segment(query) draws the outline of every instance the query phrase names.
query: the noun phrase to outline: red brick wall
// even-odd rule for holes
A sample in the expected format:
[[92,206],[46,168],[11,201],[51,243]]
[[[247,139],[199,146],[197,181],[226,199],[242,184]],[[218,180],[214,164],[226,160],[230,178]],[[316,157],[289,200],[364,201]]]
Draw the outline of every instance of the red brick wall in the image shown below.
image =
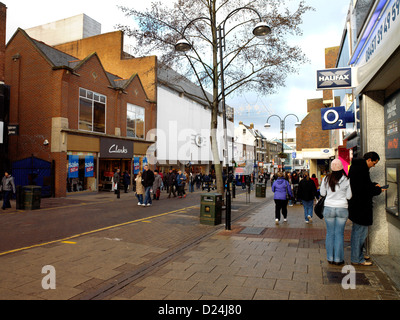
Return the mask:
[[0,82],[4,82],[5,78],[5,52],[6,32],[6,13],[7,9],[5,5],[4,4],[0,2]]
[[323,101],[322,99],[313,99],[307,101],[309,115],[302,121],[301,127],[297,128],[297,140],[296,145],[297,151],[301,151],[304,149],[321,148],[325,148],[329,147],[329,131],[322,131],[321,112],[321,108],[324,108]]
[[[67,165],[68,165],[66,152],[51,153],[51,141],[52,117],[58,117],[68,118],[70,129],[79,129],[79,87],[89,90],[107,96],[106,115],[106,133],[114,136],[116,127],[121,128],[121,135],[126,137],[126,125],[127,119],[126,108],[127,102],[146,108],[146,131],[156,127],[156,113],[155,104],[149,103],[138,77],[134,78],[124,93],[112,89],[101,63],[97,55],[91,55],[74,74],[65,69],[53,70],[52,67],[42,54],[38,52],[33,44],[22,31],[17,33],[8,46],[6,52],[6,64],[5,73],[6,83],[11,86],[10,117],[10,123],[19,124],[19,136],[10,137],[9,157],[11,161],[15,161],[34,156],[47,161],[55,160],[55,188],[57,197],[66,196]],[[50,145],[44,147],[43,140],[48,140]],[[19,54],[19,58],[14,61],[12,57]]]

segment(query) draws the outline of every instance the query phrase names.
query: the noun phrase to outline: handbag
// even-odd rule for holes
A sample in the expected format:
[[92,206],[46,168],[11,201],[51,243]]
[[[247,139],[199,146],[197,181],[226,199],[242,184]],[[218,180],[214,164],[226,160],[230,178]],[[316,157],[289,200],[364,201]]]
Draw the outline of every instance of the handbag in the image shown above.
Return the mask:
[[326,196],[321,196],[318,201],[314,207],[314,211],[317,216],[321,219],[323,219],[324,204],[325,202]]

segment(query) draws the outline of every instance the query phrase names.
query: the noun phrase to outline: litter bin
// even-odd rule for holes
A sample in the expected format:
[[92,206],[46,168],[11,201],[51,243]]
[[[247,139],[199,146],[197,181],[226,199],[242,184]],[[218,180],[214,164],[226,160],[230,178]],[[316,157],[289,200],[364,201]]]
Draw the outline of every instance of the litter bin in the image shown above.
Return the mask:
[[257,183],[256,186],[256,197],[259,198],[266,198],[266,185],[263,183]]
[[215,193],[209,193],[201,195],[200,221],[200,223],[206,225],[218,225],[222,223],[222,195]]
[[41,187],[39,186],[24,186],[23,189],[23,199],[24,209],[27,210],[35,210],[40,209],[41,195]]

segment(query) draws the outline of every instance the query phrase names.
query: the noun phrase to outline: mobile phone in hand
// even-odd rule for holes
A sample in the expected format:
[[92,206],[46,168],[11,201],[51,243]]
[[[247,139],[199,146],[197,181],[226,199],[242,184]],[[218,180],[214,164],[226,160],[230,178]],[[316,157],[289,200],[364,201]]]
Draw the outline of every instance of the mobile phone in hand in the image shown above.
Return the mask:
[[384,185],[386,186],[382,186],[381,189],[385,189],[385,190],[389,188],[389,185]]

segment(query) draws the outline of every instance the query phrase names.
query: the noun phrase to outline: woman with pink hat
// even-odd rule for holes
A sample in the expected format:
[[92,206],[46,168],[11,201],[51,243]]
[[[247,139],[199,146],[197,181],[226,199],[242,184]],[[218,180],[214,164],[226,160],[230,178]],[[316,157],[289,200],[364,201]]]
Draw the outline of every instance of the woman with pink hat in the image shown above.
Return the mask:
[[326,224],[327,229],[326,242],[327,259],[329,264],[344,265],[344,229],[349,215],[348,208],[348,200],[352,198],[352,193],[349,180],[343,168],[343,163],[338,159],[334,159],[331,164],[331,173],[326,176],[322,182],[320,192],[321,196],[326,196],[323,214]]

